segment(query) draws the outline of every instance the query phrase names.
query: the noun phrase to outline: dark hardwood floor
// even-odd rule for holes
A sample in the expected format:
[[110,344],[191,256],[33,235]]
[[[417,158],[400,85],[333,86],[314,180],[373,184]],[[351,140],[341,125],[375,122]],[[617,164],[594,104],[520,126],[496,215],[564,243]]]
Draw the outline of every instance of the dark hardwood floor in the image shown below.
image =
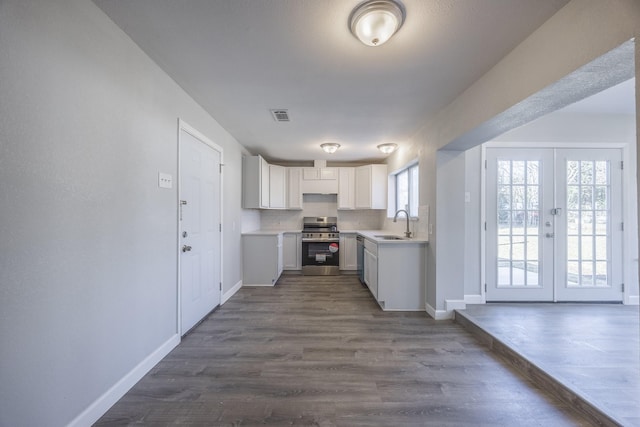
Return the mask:
[[590,425],[580,415],[509,368],[460,326],[450,321],[434,321],[424,313],[396,313],[382,312],[366,289],[361,286],[355,276],[319,277],[283,276],[275,288],[243,288],[223,306],[209,316],[98,421],[99,426],[145,425],[240,426],[268,425],[325,426],[498,426],[563,426]]

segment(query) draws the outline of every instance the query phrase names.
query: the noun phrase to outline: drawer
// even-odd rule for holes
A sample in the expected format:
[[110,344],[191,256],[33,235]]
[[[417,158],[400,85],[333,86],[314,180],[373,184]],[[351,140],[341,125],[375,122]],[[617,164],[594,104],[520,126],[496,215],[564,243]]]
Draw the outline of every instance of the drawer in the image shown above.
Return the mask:
[[375,242],[365,239],[364,244],[364,246],[368,251],[377,256],[377,245]]

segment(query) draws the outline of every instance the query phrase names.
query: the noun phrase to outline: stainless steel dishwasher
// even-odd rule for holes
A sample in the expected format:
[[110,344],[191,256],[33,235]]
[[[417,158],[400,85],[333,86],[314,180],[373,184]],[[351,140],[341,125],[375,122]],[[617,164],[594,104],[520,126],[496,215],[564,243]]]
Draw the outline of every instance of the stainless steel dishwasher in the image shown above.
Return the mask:
[[360,281],[364,286],[364,270],[363,266],[364,260],[364,239],[361,235],[357,235],[356,239],[357,245],[357,273]]

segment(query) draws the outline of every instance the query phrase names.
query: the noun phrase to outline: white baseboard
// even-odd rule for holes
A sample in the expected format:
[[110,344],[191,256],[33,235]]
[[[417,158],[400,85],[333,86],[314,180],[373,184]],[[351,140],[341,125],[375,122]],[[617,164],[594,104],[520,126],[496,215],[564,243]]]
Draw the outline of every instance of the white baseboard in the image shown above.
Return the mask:
[[157,349],[148,356],[96,400],[73,420],[69,423],[68,427],[82,427],[92,425],[103,415],[123,396],[146,374],[173,349],[180,343],[180,335],[174,335]]
[[629,296],[626,305],[640,305],[640,296]]
[[469,305],[474,304],[485,304],[486,302],[483,297],[484,296],[477,294],[479,295],[465,295],[464,298],[464,302]]
[[466,308],[466,302],[463,300],[445,300],[445,309],[447,313],[452,312],[457,309],[462,310]]
[[444,320],[453,318],[453,312],[448,312],[445,310],[437,310],[435,309],[427,303],[426,306],[426,311],[433,319],[438,320]]
[[267,284],[249,284],[243,283],[242,286],[245,287],[274,287],[274,284],[271,283]]
[[242,280],[240,280],[228,291],[222,294],[221,301],[221,305],[227,302],[242,286]]

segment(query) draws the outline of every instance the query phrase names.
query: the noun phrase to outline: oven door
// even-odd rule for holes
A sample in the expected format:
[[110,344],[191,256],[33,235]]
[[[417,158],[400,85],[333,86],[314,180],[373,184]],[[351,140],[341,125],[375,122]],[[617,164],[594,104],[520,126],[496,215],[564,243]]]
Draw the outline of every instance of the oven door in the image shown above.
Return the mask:
[[302,273],[305,275],[335,275],[339,274],[339,240],[310,240],[302,239],[302,249],[301,253],[302,259]]

